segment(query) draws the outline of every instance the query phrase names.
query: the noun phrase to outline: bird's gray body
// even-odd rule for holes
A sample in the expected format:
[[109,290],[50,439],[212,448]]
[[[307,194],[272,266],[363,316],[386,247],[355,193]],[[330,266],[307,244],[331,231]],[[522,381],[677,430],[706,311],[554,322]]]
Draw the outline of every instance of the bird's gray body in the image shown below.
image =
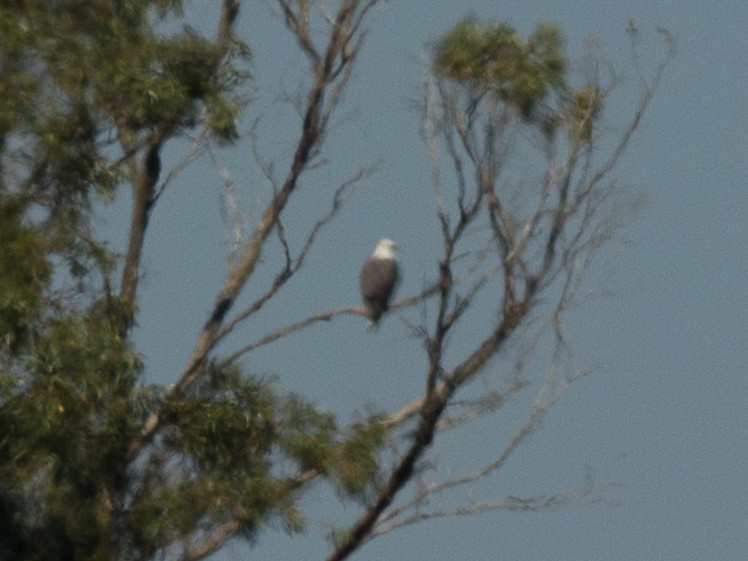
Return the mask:
[[388,309],[389,303],[397,284],[399,276],[399,268],[394,252],[395,245],[391,240],[385,239],[380,241],[374,252],[365,262],[360,272],[360,285],[364,301],[367,307],[367,315],[372,326],[376,325],[383,313]]

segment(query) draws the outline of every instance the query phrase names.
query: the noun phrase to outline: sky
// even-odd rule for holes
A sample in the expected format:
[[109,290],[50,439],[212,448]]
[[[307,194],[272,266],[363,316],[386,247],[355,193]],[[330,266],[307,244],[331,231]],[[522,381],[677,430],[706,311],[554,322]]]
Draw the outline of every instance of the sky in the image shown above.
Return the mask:
[[[571,55],[581,54],[588,37],[596,37],[615,61],[626,63],[628,18],[635,18],[646,41],[640,55],[649,65],[663,52],[654,28],[669,29],[679,47],[644,121],[615,175],[621,184],[646,195],[638,214],[592,272],[594,278],[608,277],[605,294],[574,310],[567,320],[567,334],[576,364],[593,372],[570,387],[536,434],[520,448],[497,478],[464,493],[463,500],[556,493],[579,487],[588,475],[617,484],[596,502],[582,501],[538,513],[497,512],[425,522],[377,538],[352,556],[358,561],[388,559],[677,561],[738,561],[748,550],[748,250],[748,188],[748,74],[747,3],[740,0],[705,2],[624,0],[484,1],[389,1],[377,14],[324,154],[329,164],[305,176],[298,196],[287,209],[291,236],[326,208],[329,186],[374,163],[377,170],[358,187],[335,222],[323,232],[304,269],[278,300],[229,341],[234,346],[287,323],[330,308],[358,304],[357,269],[380,237],[392,237],[401,246],[405,277],[399,295],[413,295],[435,271],[438,241],[427,152],[420,138],[417,102],[426,47],[464,16],[503,20],[527,34],[538,21],[556,21],[563,29]],[[154,213],[146,250],[138,340],[146,358],[148,381],[170,384],[186,362],[191,346],[222,282],[232,230],[231,205],[216,165],[202,161],[185,171],[168,190]],[[404,322],[418,320],[417,310],[389,315],[376,334],[367,333],[361,317],[343,316],[256,351],[244,366],[254,374],[277,376],[284,386],[347,418],[371,405],[393,409],[419,395],[424,369],[423,353]],[[278,92],[295,93],[305,64],[268,2],[247,2],[236,28],[252,45],[257,92],[242,129],[258,118],[256,149],[282,173],[299,120]],[[290,537],[270,528],[252,548],[234,541],[213,559],[324,559],[330,550],[324,536],[331,525],[356,519],[354,505],[341,509],[325,490],[313,489],[301,502],[309,521],[307,534]],[[527,392],[508,405],[506,412],[470,429],[459,441],[443,438],[433,459],[449,470],[475,466],[471,454],[494,449],[525,414],[534,394]],[[218,155],[222,171],[233,177],[247,228],[255,221],[272,188],[255,164],[250,140]],[[187,15],[199,27],[213,25],[216,2],[196,2]],[[115,206],[106,227],[124,228],[122,202]],[[624,105],[612,108],[610,126],[623,125]],[[168,147],[165,166],[184,154],[184,146]],[[498,371],[508,366],[501,360],[489,368]],[[246,301],[259,289],[249,287]]]

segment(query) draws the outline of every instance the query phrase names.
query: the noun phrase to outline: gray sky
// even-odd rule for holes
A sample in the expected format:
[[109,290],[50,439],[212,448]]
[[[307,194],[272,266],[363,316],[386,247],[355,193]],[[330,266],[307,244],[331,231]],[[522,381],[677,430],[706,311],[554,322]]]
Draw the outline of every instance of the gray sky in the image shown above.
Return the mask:
[[[526,33],[539,21],[552,20],[562,25],[570,53],[582,53],[586,38],[596,35],[616,62],[628,60],[626,28],[630,16],[638,21],[646,42],[641,57],[650,67],[662,51],[653,28],[660,26],[672,31],[680,50],[617,174],[622,185],[646,192],[646,203],[617,245],[612,246],[594,274],[612,273],[611,295],[592,302],[569,315],[568,332],[575,362],[596,372],[571,387],[537,434],[521,448],[498,477],[461,497],[466,500],[560,492],[582,485],[588,473],[623,486],[608,493],[609,504],[579,504],[540,513],[493,513],[428,522],[375,539],[353,557],[361,561],[385,559],[458,559],[654,561],[739,560],[748,552],[748,344],[746,281],[748,277],[748,188],[748,75],[747,2],[733,0],[718,3],[632,0],[476,1],[390,2],[381,12],[371,32],[338,121],[325,150],[330,165],[305,176],[301,193],[288,209],[288,225],[308,223],[334,185],[363,165],[379,162],[378,171],[358,188],[337,222],[325,231],[307,266],[279,300],[231,342],[238,343],[315,312],[360,302],[356,276],[361,262],[381,236],[393,237],[404,250],[405,279],[399,295],[414,294],[435,269],[438,244],[427,155],[419,136],[418,98],[424,47],[465,15],[502,19]],[[171,187],[156,210],[145,256],[146,272],[138,337],[147,358],[149,380],[170,383],[186,362],[190,347],[221,283],[230,226],[222,183],[213,165],[194,165]],[[392,409],[414,398],[422,386],[425,359],[401,319],[418,320],[417,310],[387,317],[377,335],[366,333],[364,319],[345,316],[263,349],[245,364],[252,374],[277,374],[283,384],[345,417],[372,404]],[[282,87],[294,94],[304,62],[280,22],[269,16],[268,2],[249,2],[238,23],[254,50],[259,100],[249,108],[249,121],[260,116],[260,151],[282,172],[299,119],[273,95]],[[280,531],[265,532],[253,551],[235,542],[215,559],[323,559],[329,550],[324,538],[328,525],[356,519],[353,505],[341,512],[325,492],[311,491],[303,503],[309,518],[308,534],[288,538]],[[440,441],[437,461],[458,468],[472,465],[469,451],[499,446],[508,426],[524,415],[533,394],[523,394],[505,413],[462,434],[463,442]],[[235,181],[250,225],[271,189],[253,163],[247,142],[219,157]],[[194,15],[204,24],[215,3],[201,3]],[[610,126],[622,126],[623,106],[611,115]],[[112,217],[110,227],[123,226]]]

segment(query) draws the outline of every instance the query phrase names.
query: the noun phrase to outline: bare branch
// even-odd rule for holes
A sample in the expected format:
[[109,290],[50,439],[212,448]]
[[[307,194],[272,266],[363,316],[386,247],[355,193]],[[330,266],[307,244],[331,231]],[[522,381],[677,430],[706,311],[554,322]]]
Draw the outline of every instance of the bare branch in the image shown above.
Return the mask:
[[222,0],[222,7],[221,16],[217,32],[217,37],[216,41],[221,53],[228,53],[233,32],[233,25],[239,12],[241,0]]
[[622,156],[646,112],[662,80],[666,69],[676,54],[676,47],[671,35],[665,30],[660,30],[666,40],[667,52],[664,58],[658,65],[651,83],[647,86],[634,114],[611,155],[599,169],[580,192],[580,196],[586,196],[616,165]]
[[408,510],[422,504],[427,498],[451,488],[467,484],[485,477],[501,468],[524,440],[537,429],[542,419],[548,411],[552,401],[543,397],[547,392],[541,392],[527,421],[513,436],[498,456],[479,470],[461,477],[450,479],[427,487],[421,490],[410,500],[398,507],[390,510],[381,516],[381,521],[392,520]]
[[229,539],[236,533],[240,526],[237,520],[230,520],[218,526],[206,537],[197,544],[189,548],[181,557],[181,561],[198,561],[206,557],[216,551]]
[[[286,255],[286,265],[276,276],[271,286],[247,308],[226,323],[217,336],[218,341],[229,333],[240,323],[261,309],[263,305],[275,295],[285,284],[303,265],[307,255],[321,229],[332,221],[342,207],[346,196],[359,182],[372,173],[371,168],[365,168],[360,170],[351,178],[342,183],[335,191],[329,211],[315,223],[309,232],[302,248],[296,258],[291,259],[290,251],[286,243],[282,238],[281,242],[284,247]],[[282,236],[282,225],[279,220],[278,236]],[[338,314],[333,313],[327,320]],[[252,349],[246,349],[241,355]]]
[[454,400],[449,407],[462,407],[462,409],[456,413],[452,413],[443,417],[438,424],[438,431],[444,431],[454,429],[474,419],[496,411],[502,407],[509,398],[524,388],[529,384],[518,380],[512,380],[507,387],[499,391],[491,391],[486,393],[476,400],[463,403]]
[[450,509],[427,511],[421,511],[391,523],[382,525],[373,531],[368,541],[402,527],[416,523],[438,518],[469,515],[490,511],[506,510],[517,512],[526,512],[544,510],[571,504],[579,500],[617,487],[613,484],[599,484],[587,486],[577,490],[560,493],[549,496],[536,496],[523,498],[509,497],[493,501],[473,503],[459,507]]
[[208,146],[206,153],[215,167],[224,184],[227,210],[228,216],[231,223],[231,243],[229,251],[229,261],[232,261],[240,249],[244,234],[244,229],[246,220],[241,213],[239,206],[239,199],[236,185],[230,172],[220,161],[212,148]]
[[154,203],[157,202],[170,183],[193,162],[201,157],[205,152],[205,144],[209,131],[208,127],[204,125],[197,136],[193,140],[186,156],[181,161],[171,168],[164,179],[155,191],[153,197]]
[[314,323],[322,321],[328,321],[337,316],[343,314],[354,314],[365,315],[366,310],[363,306],[354,307],[350,306],[330,310],[313,315],[294,323],[290,324],[271,332],[251,343],[241,347],[223,359],[219,363],[222,367],[234,362],[245,354],[259,347],[266,345],[304,328]]
[[295,13],[289,0],[279,0],[279,4],[283,12],[288,27],[294,34],[302,50],[309,58],[315,68],[320,65],[321,58],[312,40],[310,32],[310,22],[307,1],[298,2],[299,6],[299,14]]
[[[218,362],[219,366],[226,366],[234,362],[247,353],[257,348],[271,343],[300,330],[314,323],[328,321],[340,315],[349,314],[367,316],[367,310],[366,306],[346,306],[319,313],[277,329],[254,341],[238,349]],[[432,286],[419,294],[393,303],[388,307],[392,310],[409,307],[419,303],[433,294],[436,290],[436,286]],[[256,310],[251,309],[242,313],[251,313]],[[235,319],[241,319],[241,315]]]
[[420,412],[421,418],[415,431],[411,444],[392,470],[390,476],[374,502],[352,527],[345,539],[329,556],[327,561],[338,561],[346,558],[366,541],[383,512],[391,505],[396,495],[411,479],[417,462],[432,443],[441,416],[447,404],[459,387],[473,377],[487,362],[505,341],[527,312],[527,306],[523,303],[519,303],[510,309],[490,336],[486,338],[479,348],[449,374],[443,376],[444,381],[434,387],[433,391],[424,400]]

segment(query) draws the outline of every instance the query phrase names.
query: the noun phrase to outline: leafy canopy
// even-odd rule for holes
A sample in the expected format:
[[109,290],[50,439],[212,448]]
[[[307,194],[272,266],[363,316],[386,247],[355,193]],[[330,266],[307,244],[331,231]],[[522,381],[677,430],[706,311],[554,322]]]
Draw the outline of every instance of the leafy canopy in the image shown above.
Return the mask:
[[[546,22],[538,24],[527,39],[508,24],[497,22],[481,23],[469,17],[459,23],[435,44],[434,65],[437,75],[461,84],[470,91],[473,97],[488,94],[512,107],[525,118],[532,120],[540,114],[544,119],[544,125],[553,128],[558,124],[557,115],[561,114],[574,136],[587,142],[591,141],[596,117],[600,114],[602,98],[595,83],[587,83],[578,88],[570,86],[568,57],[565,53],[562,33],[556,24]],[[543,111],[541,106],[554,101],[560,105],[560,111]]]

